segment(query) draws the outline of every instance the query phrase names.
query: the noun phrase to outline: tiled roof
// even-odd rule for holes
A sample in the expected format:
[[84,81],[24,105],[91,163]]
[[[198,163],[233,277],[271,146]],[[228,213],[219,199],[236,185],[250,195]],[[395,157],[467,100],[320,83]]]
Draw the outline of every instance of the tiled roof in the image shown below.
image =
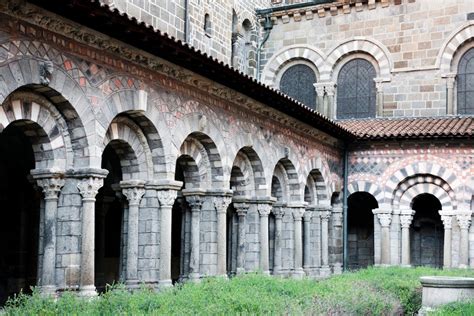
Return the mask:
[[472,137],[474,129],[474,117],[462,116],[464,117],[441,117],[419,118],[397,118],[387,119],[383,118],[377,119],[362,119],[341,120],[337,122],[345,127],[362,139],[416,138],[468,138]]

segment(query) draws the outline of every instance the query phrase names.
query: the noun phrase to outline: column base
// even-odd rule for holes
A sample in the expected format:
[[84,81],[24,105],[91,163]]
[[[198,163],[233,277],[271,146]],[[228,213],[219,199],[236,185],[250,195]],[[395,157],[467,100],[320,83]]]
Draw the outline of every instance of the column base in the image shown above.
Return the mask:
[[45,286],[40,286],[39,291],[40,289],[41,296],[50,297],[57,297],[56,288],[56,286],[54,285],[43,285]]
[[338,275],[342,274],[343,270],[342,268],[342,264],[338,263],[336,263],[335,265],[334,263],[333,270],[333,274]]
[[244,274],[246,272],[244,268],[237,268],[236,270],[236,274],[239,275]]
[[458,268],[463,269],[467,269],[468,267],[468,265],[466,264],[459,264]]
[[137,280],[126,280],[125,284],[127,289],[130,291],[132,291],[137,290],[140,286],[139,281]]
[[292,277],[296,279],[302,279],[305,275],[305,273],[302,268],[298,268],[294,270],[292,274]]
[[326,277],[331,275],[331,270],[329,266],[323,266],[319,269],[320,273],[320,276]]
[[159,280],[158,284],[158,288],[160,289],[169,288],[173,286],[172,281],[171,279],[167,279],[165,280]]
[[200,274],[198,273],[190,273],[189,277],[189,281],[195,283],[199,283],[201,281],[200,278]]
[[400,266],[404,268],[410,268],[413,266],[410,264],[401,264]]
[[97,297],[98,293],[97,295],[96,289],[94,285],[88,285],[86,286],[80,287],[79,291],[78,296],[86,298],[92,298]]

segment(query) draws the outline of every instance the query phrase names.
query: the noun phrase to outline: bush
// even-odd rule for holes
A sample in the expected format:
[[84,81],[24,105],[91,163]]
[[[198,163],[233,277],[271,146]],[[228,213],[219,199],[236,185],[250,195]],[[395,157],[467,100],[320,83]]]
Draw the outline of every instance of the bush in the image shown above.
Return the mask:
[[3,311],[7,315],[132,315],[155,314],[178,315],[269,314],[318,314],[383,315],[402,314],[413,315],[421,306],[421,297],[419,277],[423,275],[444,275],[473,276],[474,272],[466,270],[440,270],[428,268],[370,268],[354,272],[347,272],[342,275],[319,281],[308,279],[298,280],[277,278],[254,273],[250,273],[227,280],[220,278],[204,278],[200,284],[185,283],[158,293],[145,287],[133,293],[128,292],[122,284],[111,287],[97,298],[90,300],[80,299],[72,292],[65,292],[55,301],[49,298],[43,298],[35,289],[32,295],[19,294],[8,301]]

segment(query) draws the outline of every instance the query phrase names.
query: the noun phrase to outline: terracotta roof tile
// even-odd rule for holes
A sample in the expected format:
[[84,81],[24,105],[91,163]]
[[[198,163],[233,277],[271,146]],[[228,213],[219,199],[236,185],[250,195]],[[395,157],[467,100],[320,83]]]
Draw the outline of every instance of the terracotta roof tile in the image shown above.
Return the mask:
[[469,116],[464,116],[460,117],[449,117],[395,118],[359,119],[341,120],[337,122],[358,136],[358,138],[365,139],[409,138],[435,138],[458,137],[468,138],[472,137],[474,129],[474,118]]

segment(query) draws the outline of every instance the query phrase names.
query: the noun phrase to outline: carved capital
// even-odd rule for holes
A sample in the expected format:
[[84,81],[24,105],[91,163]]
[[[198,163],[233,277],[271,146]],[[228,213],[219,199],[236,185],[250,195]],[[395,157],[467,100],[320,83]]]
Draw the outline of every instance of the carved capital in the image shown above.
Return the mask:
[[78,189],[83,198],[83,201],[95,201],[95,196],[97,195],[98,191],[103,185],[103,178],[101,177],[87,177],[89,178],[84,178],[80,180],[79,184],[77,186]]
[[443,223],[445,231],[447,229],[452,229],[452,220],[453,216],[451,215],[441,215],[441,219]]
[[325,222],[329,221],[329,220],[331,216],[331,211],[327,210],[322,210],[324,211],[320,211],[319,214],[322,221],[327,221]]
[[333,226],[337,227],[342,226],[343,218],[343,214],[339,212],[333,212]]
[[304,221],[310,221],[313,215],[313,211],[312,213],[311,209],[307,209],[304,213]]
[[131,187],[123,188],[122,191],[123,195],[127,198],[129,205],[139,205],[140,202],[142,198],[145,193],[145,189],[144,188],[139,186],[134,186],[136,187]]
[[295,221],[301,221],[305,213],[305,209],[303,208],[293,208],[292,213],[293,217]]
[[317,95],[320,96],[324,96],[325,92],[325,85],[327,84],[323,83],[314,83],[313,85],[315,89]]
[[336,84],[333,82],[327,82],[325,86],[325,91],[328,96],[334,96],[335,94],[336,88]]
[[249,208],[249,204],[247,203],[236,203],[234,202],[233,204],[236,211],[239,217],[240,216],[245,216],[247,213]]
[[414,217],[410,215],[406,215],[402,214],[401,216],[400,214],[400,224],[402,228],[409,228],[412,222],[413,218]]
[[157,196],[161,207],[172,207],[177,196],[177,191],[175,190],[171,190],[167,189],[165,190],[157,190]]
[[272,209],[272,205],[271,204],[263,203],[259,203],[258,205],[257,203],[257,208],[260,215],[260,217],[268,216],[270,213]]
[[456,217],[459,225],[462,230],[466,230],[470,228],[469,227],[471,222],[471,214],[457,214]]
[[38,179],[37,182],[38,186],[41,187],[44,194],[46,200],[51,200],[58,199],[59,192],[60,192],[62,187],[63,187],[65,182],[64,179],[57,177],[52,177],[50,178],[46,178]]
[[229,196],[214,196],[213,199],[213,203],[217,213],[226,213],[227,211],[227,209],[232,200],[233,199]]
[[203,202],[201,196],[197,195],[189,195],[185,197],[193,213],[198,212],[200,212],[202,205]]
[[392,216],[392,214],[390,213],[377,213],[377,216],[382,227],[389,227],[391,222]]
[[274,215],[276,219],[281,219],[284,215],[284,211],[282,207],[280,206],[273,206],[271,211]]

